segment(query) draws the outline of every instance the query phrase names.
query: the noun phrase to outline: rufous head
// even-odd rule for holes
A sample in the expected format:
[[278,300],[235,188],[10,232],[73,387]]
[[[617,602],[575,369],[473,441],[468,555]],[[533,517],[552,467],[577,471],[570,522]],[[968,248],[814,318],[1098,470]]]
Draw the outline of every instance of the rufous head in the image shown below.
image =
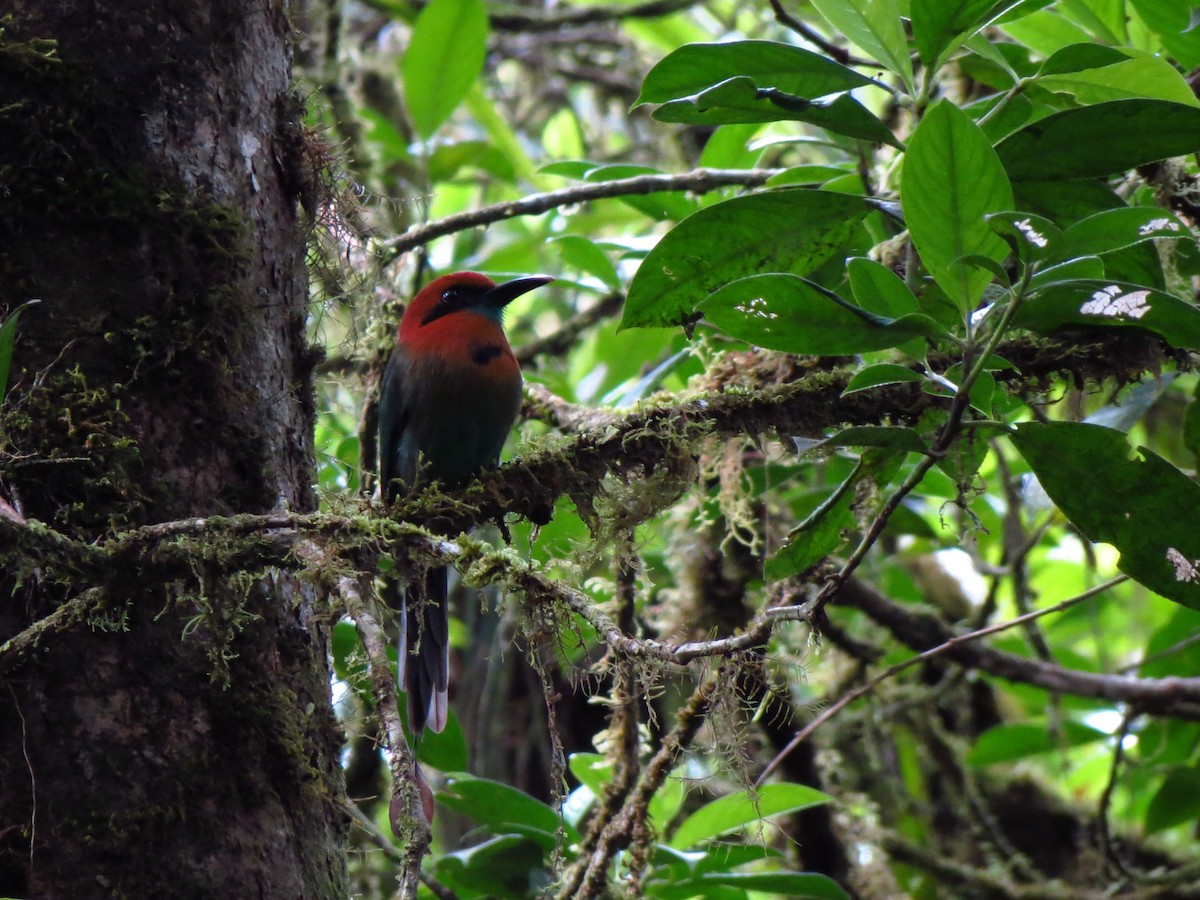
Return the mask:
[[440,320],[465,316],[481,316],[497,325],[500,324],[504,308],[513,300],[529,291],[553,281],[550,276],[538,275],[522,277],[498,284],[479,272],[463,271],[439,277],[421,289],[406,309],[398,331],[401,340],[412,338],[426,327]]

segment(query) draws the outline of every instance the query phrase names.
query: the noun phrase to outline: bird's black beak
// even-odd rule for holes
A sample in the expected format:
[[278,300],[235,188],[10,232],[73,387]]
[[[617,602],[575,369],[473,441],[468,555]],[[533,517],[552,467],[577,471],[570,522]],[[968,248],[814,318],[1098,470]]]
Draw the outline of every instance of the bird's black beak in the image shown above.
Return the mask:
[[501,309],[518,297],[530,291],[554,281],[553,277],[542,275],[534,275],[515,279],[496,285],[484,293],[480,299],[482,304],[495,309]]

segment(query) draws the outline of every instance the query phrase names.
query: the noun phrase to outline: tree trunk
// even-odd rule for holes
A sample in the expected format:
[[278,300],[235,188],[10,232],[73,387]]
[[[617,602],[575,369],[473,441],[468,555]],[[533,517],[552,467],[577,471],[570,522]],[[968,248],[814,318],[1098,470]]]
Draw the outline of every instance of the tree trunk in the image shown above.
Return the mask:
[[8,392],[0,411],[0,528],[0,644],[72,600],[88,602],[70,627],[51,631],[19,658],[0,661],[0,897],[332,897],[346,894],[339,730],[330,705],[326,609],[311,589],[260,564],[244,569],[212,539],[147,540],[96,568],[66,554],[34,553],[39,521],[75,540],[95,541],[153,523],[211,515],[314,508],[312,356],[305,337],[304,223],[296,211],[303,142],[300,105],[290,88],[289,24],[283,2],[164,3],[147,0],[15,0],[0,39],[0,318],[30,298],[42,301],[22,311]]

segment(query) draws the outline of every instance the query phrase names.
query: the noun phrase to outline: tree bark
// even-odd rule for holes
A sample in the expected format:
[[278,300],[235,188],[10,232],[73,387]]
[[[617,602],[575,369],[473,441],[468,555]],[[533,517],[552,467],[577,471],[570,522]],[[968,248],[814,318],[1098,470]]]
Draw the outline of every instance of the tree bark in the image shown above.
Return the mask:
[[[0,38],[0,319],[29,298],[42,301],[22,311],[8,392],[0,411],[0,499],[25,518],[84,539],[183,517],[314,507],[312,353],[306,342],[305,220],[297,212],[303,156],[302,106],[291,90],[286,4],[268,0],[179,3],[150,0],[15,0]],[[89,590],[98,601],[72,629],[43,639],[0,684],[0,897],[333,897],[346,895],[339,729],[330,704],[326,607],[313,589],[276,570],[240,571],[212,542],[189,547],[188,564],[135,565],[115,558],[103,583],[83,583],[64,559],[25,557],[8,539],[0,581],[0,643]]]

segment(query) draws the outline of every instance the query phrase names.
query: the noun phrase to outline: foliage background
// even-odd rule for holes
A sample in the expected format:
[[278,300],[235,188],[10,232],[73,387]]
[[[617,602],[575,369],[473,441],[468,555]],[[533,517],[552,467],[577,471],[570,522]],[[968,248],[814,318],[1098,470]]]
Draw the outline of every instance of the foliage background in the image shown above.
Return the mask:
[[[517,513],[554,503],[548,526],[511,516],[500,557],[458,541],[475,594],[458,594],[457,722],[421,748],[441,801],[425,888],[463,896],[594,895],[606,889],[659,897],[856,896],[1190,896],[1200,890],[1193,838],[1200,813],[1199,713],[1194,458],[1200,445],[1191,354],[1200,344],[1194,223],[1200,112],[1193,90],[1200,36],[1183,5],[1163,0],[743,3],[671,0],[598,6],[333,0],[302,11],[300,68],[309,82],[313,155],[327,186],[315,196],[313,337],[328,348],[320,385],[319,476],[326,510],[359,510],[372,489],[374,390],[403,302],[432,272],[553,273],[558,283],[513,303],[507,325],[530,385],[525,418],[510,450],[524,461],[487,481]],[[349,730],[348,791],[360,806],[358,885],[372,896],[409,857],[391,840],[380,723],[352,622],[335,629],[339,705]],[[804,724],[829,713],[752,793],[748,792]],[[969,642],[952,636],[997,626]]]

